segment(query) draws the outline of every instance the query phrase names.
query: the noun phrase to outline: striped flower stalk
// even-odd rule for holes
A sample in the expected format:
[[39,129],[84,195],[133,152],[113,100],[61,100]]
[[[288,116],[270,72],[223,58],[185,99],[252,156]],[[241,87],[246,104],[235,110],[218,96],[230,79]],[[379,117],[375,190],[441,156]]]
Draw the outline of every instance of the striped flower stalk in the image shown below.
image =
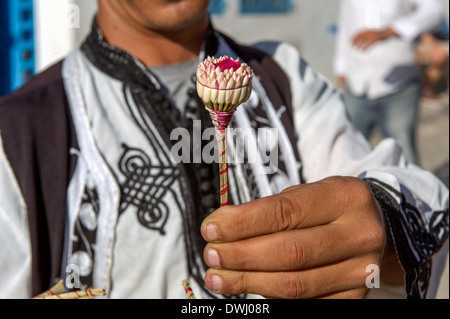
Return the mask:
[[220,198],[221,206],[225,206],[229,204],[229,194],[228,171],[226,137],[226,131],[232,119],[234,113],[239,106],[247,101],[251,94],[252,88],[253,70],[246,64],[240,62],[239,58],[235,60],[226,56],[215,58],[208,57],[205,61],[201,62],[197,70],[197,93],[204,103],[206,108],[209,112],[216,131],[216,138],[218,143],[219,161],[220,185]]
[[187,298],[192,300],[195,299],[196,299],[196,297],[188,281],[187,280],[183,280],[182,284],[185,290]]

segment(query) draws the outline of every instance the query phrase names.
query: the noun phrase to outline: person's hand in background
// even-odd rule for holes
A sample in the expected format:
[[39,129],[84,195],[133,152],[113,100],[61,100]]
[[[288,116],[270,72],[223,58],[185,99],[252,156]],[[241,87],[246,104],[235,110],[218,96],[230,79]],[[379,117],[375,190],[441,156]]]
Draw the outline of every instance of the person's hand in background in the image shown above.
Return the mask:
[[370,48],[377,43],[383,41],[392,37],[397,37],[399,36],[395,30],[389,27],[389,28],[379,30],[375,29],[365,30],[360,32],[353,37],[352,42],[354,46],[364,51]]

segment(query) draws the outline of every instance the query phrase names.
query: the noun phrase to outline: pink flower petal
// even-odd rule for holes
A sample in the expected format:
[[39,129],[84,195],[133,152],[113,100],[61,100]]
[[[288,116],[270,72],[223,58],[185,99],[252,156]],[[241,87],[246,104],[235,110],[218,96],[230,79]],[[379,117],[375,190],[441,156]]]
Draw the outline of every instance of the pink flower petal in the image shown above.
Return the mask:
[[222,72],[225,72],[227,70],[233,69],[233,72],[234,71],[238,70],[241,66],[241,63],[238,58],[235,62],[232,58],[227,58],[214,64],[215,66],[220,68]]

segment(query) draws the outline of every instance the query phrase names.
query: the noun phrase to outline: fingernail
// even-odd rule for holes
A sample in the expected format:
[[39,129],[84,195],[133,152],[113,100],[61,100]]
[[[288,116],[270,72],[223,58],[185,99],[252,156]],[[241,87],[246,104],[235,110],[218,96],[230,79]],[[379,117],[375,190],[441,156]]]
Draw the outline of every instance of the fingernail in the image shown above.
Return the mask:
[[206,233],[208,241],[212,242],[217,240],[218,238],[216,226],[213,224],[208,224],[207,226]]
[[213,249],[209,249],[208,252],[208,265],[212,268],[219,268],[220,266],[220,258],[217,251]]
[[220,277],[216,275],[214,275],[211,277],[212,283],[212,291],[216,293],[220,293],[222,290],[222,281]]

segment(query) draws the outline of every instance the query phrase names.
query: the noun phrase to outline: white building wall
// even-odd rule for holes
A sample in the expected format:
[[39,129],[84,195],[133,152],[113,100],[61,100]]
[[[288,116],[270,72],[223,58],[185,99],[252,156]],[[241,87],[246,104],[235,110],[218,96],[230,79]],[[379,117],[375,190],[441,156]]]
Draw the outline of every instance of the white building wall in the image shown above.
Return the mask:
[[38,72],[46,68],[62,58],[81,41],[90,29],[92,17],[96,9],[96,0],[34,0],[35,14],[35,37],[36,71]]
[[247,43],[251,43],[264,40],[272,40],[285,41],[290,43],[298,48],[304,58],[316,68],[328,76],[331,76],[332,64],[332,59],[334,48],[334,36],[329,28],[336,24],[337,11],[339,4],[339,0],[292,0],[294,7],[292,11],[286,14],[266,14],[258,15],[254,14],[242,15],[239,12],[239,1],[235,0],[227,0],[228,10],[222,15],[213,15],[215,25],[222,30],[240,40]]

